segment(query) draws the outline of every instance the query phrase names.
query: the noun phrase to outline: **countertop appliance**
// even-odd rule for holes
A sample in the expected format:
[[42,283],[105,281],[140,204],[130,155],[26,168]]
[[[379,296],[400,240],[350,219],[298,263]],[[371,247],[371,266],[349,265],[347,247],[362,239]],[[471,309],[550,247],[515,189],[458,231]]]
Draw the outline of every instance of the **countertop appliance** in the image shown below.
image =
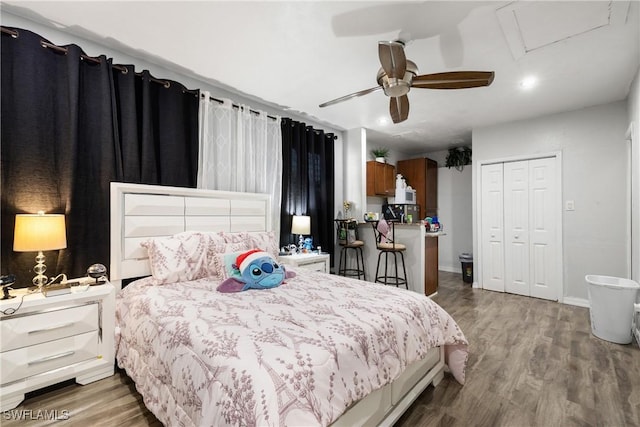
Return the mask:
[[[420,219],[418,216],[419,214],[419,206],[415,204],[384,204],[382,207],[383,215],[386,220],[396,220],[402,222],[402,223],[413,222],[417,223]],[[409,221],[409,216],[411,216],[411,221]]]
[[395,188],[395,197],[388,201],[391,204],[416,204],[416,190],[409,188]]

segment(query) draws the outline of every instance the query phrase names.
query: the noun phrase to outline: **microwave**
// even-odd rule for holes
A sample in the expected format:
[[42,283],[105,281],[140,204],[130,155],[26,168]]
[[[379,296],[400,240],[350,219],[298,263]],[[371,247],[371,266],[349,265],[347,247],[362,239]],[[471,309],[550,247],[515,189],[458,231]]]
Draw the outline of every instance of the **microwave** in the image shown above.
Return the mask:
[[399,189],[401,188],[395,188],[395,196],[390,203],[395,204],[417,204],[416,197],[416,190],[407,188]]

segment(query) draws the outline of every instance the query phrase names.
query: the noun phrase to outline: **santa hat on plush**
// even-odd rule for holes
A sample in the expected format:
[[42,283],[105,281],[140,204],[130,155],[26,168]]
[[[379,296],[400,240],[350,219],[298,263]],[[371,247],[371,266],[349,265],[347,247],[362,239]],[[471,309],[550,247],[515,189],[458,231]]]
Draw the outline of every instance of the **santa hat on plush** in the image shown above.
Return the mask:
[[254,261],[261,258],[266,257],[272,257],[270,254],[260,249],[252,249],[237,256],[235,264],[236,268],[243,274],[247,267]]
[[[222,281],[216,289],[220,292],[238,292],[250,289],[270,289],[278,286],[282,283],[284,279],[294,277],[296,273],[287,271],[283,266],[278,264],[273,256],[263,250],[257,249],[252,249],[237,256],[236,261],[233,267],[240,272],[240,277],[230,277]],[[253,265],[255,269],[248,269]]]

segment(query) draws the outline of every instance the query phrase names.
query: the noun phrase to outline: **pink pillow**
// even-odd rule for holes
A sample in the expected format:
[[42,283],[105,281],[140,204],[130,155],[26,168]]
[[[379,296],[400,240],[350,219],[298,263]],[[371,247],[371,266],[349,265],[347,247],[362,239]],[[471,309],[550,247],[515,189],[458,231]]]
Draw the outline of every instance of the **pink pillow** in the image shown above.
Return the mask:
[[237,232],[231,233],[227,232],[223,232],[224,238],[227,243],[237,243],[246,242],[249,246],[249,248],[258,248],[269,253],[273,257],[277,258],[279,254],[279,241],[276,239],[274,231],[269,231],[267,232]]
[[147,249],[153,277],[161,283],[172,283],[183,281],[195,280],[209,275],[208,251],[210,238],[202,233],[194,232],[184,232],[172,236],[150,239],[140,244]]
[[247,237],[252,248],[258,248],[268,253],[276,259],[279,254],[279,240],[276,240],[275,233],[273,230],[268,232],[247,232]]

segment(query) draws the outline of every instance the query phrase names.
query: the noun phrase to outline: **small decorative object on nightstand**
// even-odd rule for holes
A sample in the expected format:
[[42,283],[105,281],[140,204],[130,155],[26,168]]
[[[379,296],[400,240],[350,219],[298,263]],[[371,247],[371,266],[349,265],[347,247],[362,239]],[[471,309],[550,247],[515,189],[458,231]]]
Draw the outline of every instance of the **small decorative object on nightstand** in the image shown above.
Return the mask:
[[25,393],[73,378],[80,384],[86,384],[114,375],[114,365],[115,289],[108,281],[79,293],[69,293],[52,298],[48,298],[40,292],[30,292],[25,289],[11,291],[18,297],[0,302],[0,411],[6,411],[14,408],[24,399]]
[[314,253],[301,253],[303,254],[298,254],[278,257],[278,261],[283,264],[301,268],[330,273],[330,255],[326,253],[322,254]]

